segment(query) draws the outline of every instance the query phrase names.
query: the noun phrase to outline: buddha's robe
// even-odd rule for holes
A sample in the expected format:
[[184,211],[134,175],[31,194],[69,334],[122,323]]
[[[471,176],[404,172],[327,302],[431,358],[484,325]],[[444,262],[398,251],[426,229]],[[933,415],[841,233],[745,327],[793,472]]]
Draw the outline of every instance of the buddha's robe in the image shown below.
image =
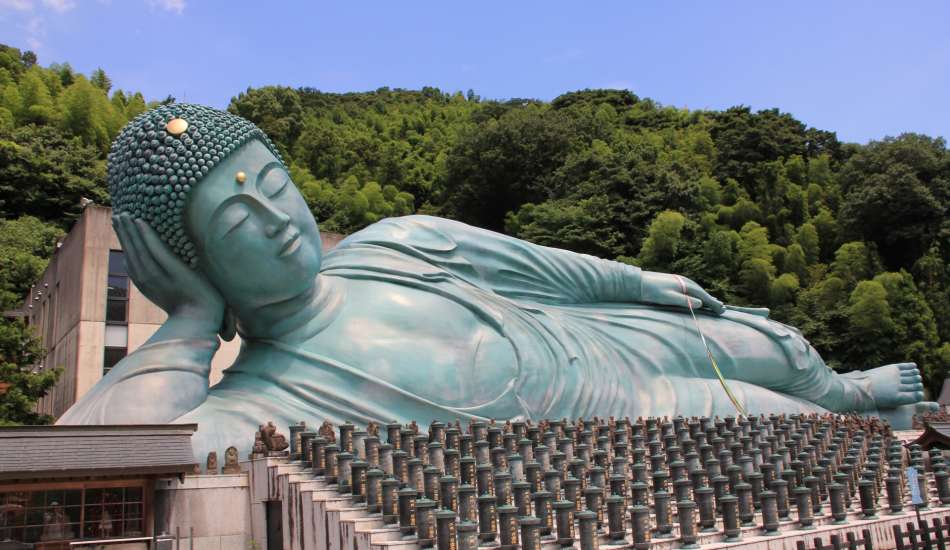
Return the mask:
[[[470,359],[436,372],[420,364],[407,364],[398,357],[340,356],[314,341],[249,341],[238,363],[212,393],[236,397],[259,371],[253,365],[263,361],[287,363],[273,379],[284,391],[278,400],[264,392],[258,405],[289,419],[380,421],[421,419],[574,417],[595,415],[736,414],[715,375],[688,310],[639,303],[641,272],[637,267],[541,246],[440,218],[414,216],[384,220],[345,239],[325,257],[320,277],[345,279],[367,293],[382,285],[395,285],[438,296],[479,321],[483,334],[470,349]],[[821,406],[802,398],[835,394],[831,372],[796,330],[758,315],[729,310],[722,317],[703,312],[697,313],[712,351],[743,406],[752,412],[823,411]],[[511,363],[506,370],[481,358],[478,348],[500,340],[512,348]],[[452,324],[464,317],[443,318],[421,306],[413,313],[420,323]],[[399,336],[412,343],[413,327],[393,327]],[[446,342],[426,350],[435,357],[457,342]],[[385,337],[368,328],[365,347]],[[329,324],[358,323],[342,313]],[[489,371],[494,379],[470,375],[475,371]],[[354,299],[352,287],[346,300]]]

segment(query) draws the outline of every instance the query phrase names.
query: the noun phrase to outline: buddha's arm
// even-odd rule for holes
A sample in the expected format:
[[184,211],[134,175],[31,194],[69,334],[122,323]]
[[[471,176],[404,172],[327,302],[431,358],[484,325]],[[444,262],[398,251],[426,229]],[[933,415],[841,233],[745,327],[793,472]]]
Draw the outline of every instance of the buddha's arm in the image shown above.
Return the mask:
[[697,308],[705,305],[714,310],[723,306],[693,282],[671,275],[646,271],[634,266],[559,249],[541,246],[498,233],[474,227],[455,221],[426,216],[408,216],[387,219],[351,236],[341,246],[364,243],[393,248],[422,258],[480,287],[510,298],[557,304],[576,304],[614,302],[644,302],[682,307],[686,306],[681,281]]
[[547,303],[568,304],[607,302],[635,302],[641,299],[641,270],[636,267],[559,249],[549,248],[447,219],[416,215],[384,220],[348,237],[338,247],[382,246],[417,257],[477,286],[507,297]]
[[124,249],[130,275],[137,288],[148,298],[168,313],[168,319],[146,343],[119,363],[69,410],[59,421],[66,424],[167,422],[182,415],[202,403],[208,394],[210,362],[219,345],[217,334],[221,328],[224,315],[223,299],[201,275],[185,266],[161,241],[151,228],[124,215],[114,218],[115,229]]
[[637,267],[584,254],[539,245],[494,232],[447,220],[438,220],[442,228],[458,245],[455,253],[470,262],[478,276],[478,284],[506,297],[552,303],[640,302],[643,296],[643,271]]
[[204,401],[208,393],[211,360],[219,345],[216,333],[201,330],[193,320],[172,317],[143,345],[122,360],[59,419],[58,424],[109,424],[166,423],[197,407]]

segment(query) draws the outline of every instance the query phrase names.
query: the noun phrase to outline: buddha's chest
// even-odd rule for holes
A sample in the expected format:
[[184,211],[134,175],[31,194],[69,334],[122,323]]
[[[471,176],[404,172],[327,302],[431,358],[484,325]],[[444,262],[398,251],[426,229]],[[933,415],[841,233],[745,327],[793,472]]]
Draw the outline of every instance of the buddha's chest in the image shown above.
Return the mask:
[[345,302],[331,324],[305,345],[310,350],[330,357],[377,378],[437,402],[453,406],[473,406],[496,398],[518,373],[517,359],[511,344],[488,323],[474,304],[464,305],[436,292],[383,282],[360,280],[348,281]]

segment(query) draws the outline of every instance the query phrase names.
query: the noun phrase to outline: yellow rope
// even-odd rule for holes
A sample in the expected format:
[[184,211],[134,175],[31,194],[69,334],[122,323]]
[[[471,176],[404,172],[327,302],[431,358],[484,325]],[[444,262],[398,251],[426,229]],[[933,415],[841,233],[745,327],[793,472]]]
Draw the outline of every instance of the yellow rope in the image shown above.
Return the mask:
[[681,276],[676,275],[682,291],[686,299],[687,305],[705,350],[707,356],[726,394],[739,414],[745,416],[746,414],[739,402],[729,387],[711,352],[694,311],[689,295],[688,295],[685,282]]

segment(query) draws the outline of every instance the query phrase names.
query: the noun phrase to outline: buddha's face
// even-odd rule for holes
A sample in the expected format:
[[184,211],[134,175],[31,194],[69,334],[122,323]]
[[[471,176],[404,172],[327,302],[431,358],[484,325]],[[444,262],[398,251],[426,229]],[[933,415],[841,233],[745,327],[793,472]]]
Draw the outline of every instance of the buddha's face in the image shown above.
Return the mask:
[[284,301],[307,291],[313,284],[321,264],[321,244],[317,224],[302,196],[277,158],[259,140],[252,140],[233,153],[213,169],[195,188],[190,195],[185,210],[185,225],[198,250],[198,266],[231,304],[246,307],[257,307]]

